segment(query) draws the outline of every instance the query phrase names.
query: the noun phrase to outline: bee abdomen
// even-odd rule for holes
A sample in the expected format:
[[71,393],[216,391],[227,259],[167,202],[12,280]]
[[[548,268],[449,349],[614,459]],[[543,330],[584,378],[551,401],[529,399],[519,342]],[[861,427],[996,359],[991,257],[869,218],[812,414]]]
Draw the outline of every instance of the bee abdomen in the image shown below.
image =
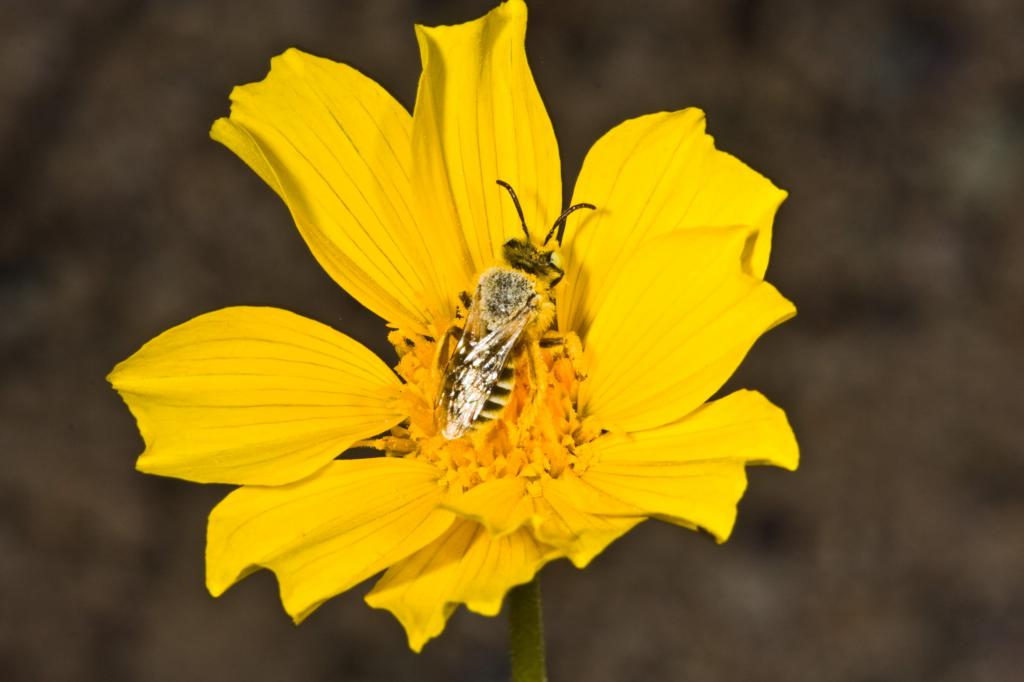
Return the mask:
[[496,419],[507,404],[513,390],[515,379],[515,371],[513,366],[507,364],[503,369],[499,377],[476,419],[478,423]]

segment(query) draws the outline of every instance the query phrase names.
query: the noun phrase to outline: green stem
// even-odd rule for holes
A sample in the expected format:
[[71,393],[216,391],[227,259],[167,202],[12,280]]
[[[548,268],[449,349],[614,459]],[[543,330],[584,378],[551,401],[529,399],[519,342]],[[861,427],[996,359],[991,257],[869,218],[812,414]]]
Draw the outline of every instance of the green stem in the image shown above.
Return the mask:
[[509,594],[509,639],[513,682],[546,682],[545,652],[543,630],[539,574],[530,583],[513,588]]

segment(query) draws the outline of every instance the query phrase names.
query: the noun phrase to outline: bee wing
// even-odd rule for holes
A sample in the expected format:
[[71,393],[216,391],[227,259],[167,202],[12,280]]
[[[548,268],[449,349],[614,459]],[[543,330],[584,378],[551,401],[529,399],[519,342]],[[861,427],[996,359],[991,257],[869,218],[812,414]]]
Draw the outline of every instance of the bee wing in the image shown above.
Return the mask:
[[528,302],[504,324],[487,333],[480,319],[478,301],[474,300],[469,312],[463,334],[445,368],[437,403],[438,419],[442,434],[449,440],[459,437],[472,426],[499,379],[506,362],[517,340],[529,322],[536,309],[535,302]]

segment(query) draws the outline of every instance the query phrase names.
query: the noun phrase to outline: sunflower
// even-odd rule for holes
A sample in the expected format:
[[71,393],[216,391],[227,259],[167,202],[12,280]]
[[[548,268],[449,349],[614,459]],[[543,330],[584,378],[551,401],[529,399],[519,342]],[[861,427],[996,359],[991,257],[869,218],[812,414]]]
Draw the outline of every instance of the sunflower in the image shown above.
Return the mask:
[[[108,378],[133,412],[146,447],[136,466],[145,473],[239,486],[210,513],[206,553],[208,589],[215,597],[258,567],[275,572],[285,610],[298,623],[326,600],[383,571],[365,601],[398,617],[415,651],[440,632],[459,603],[480,614],[496,615],[509,588],[531,581],[545,563],[564,556],[581,569],[616,538],[651,517],[728,539],[746,483],[746,464],[797,465],[798,450],[784,413],[757,392],[742,390],[711,400],[761,334],[794,314],[794,307],[763,279],[769,254],[772,220],[786,192],[714,145],[696,108],[626,120],[599,139],[585,158],[572,198],[597,208],[572,217],[557,251],[564,276],[545,294],[554,307],[548,337],[522,336],[510,351],[508,398],[491,420],[453,439],[441,434],[435,412],[453,334],[461,331],[482,272],[505,265],[501,246],[523,232],[519,217],[496,179],[516,188],[528,230],[544,229],[560,213],[563,200],[558,146],[525,57],[526,7],[520,0],[509,0],[478,20],[455,26],[416,27],[423,68],[412,116],[374,81],[349,67],[292,49],[273,59],[266,80],[234,88],[230,116],[215,122],[210,135],[233,151],[283,199],[315,259],[340,286],[388,324],[398,360],[394,368],[348,336],[318,322],[275,308],[235,307],[204,314],[159,335],[114,369]],[[381,456],[357,459],[338,455],[369,445]]]

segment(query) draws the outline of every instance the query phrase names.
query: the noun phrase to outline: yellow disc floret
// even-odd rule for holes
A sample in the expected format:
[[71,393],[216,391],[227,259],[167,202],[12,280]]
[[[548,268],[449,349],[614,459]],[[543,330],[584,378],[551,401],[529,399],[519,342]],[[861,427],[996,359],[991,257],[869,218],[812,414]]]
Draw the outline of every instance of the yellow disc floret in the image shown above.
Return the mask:
[[457,492],[463,492],[483,482],[502,477],[522,477],[532,481],[547,476],[557,478],[570,472],[581,472],[586,465],[586,448],[579,448],[601,432],[590,420],[582,419],[576,410],[577,391],[582,375],[580,365],[580,340],[572,333],[524,342],[509,360],[515,368],[515,383],[507,404],[497,419],[479,426],[458,439],[448,440],[439,433],[434,412],[434,400],[440,379],[437,343],[430,339],[418,338],[414,340],[397,331],[389,336],[400,357],[396,370],[406,383],[401,397],[410,419],[374,444],[392,455],[414,457],[430,462],[444,471],[443,483]]

